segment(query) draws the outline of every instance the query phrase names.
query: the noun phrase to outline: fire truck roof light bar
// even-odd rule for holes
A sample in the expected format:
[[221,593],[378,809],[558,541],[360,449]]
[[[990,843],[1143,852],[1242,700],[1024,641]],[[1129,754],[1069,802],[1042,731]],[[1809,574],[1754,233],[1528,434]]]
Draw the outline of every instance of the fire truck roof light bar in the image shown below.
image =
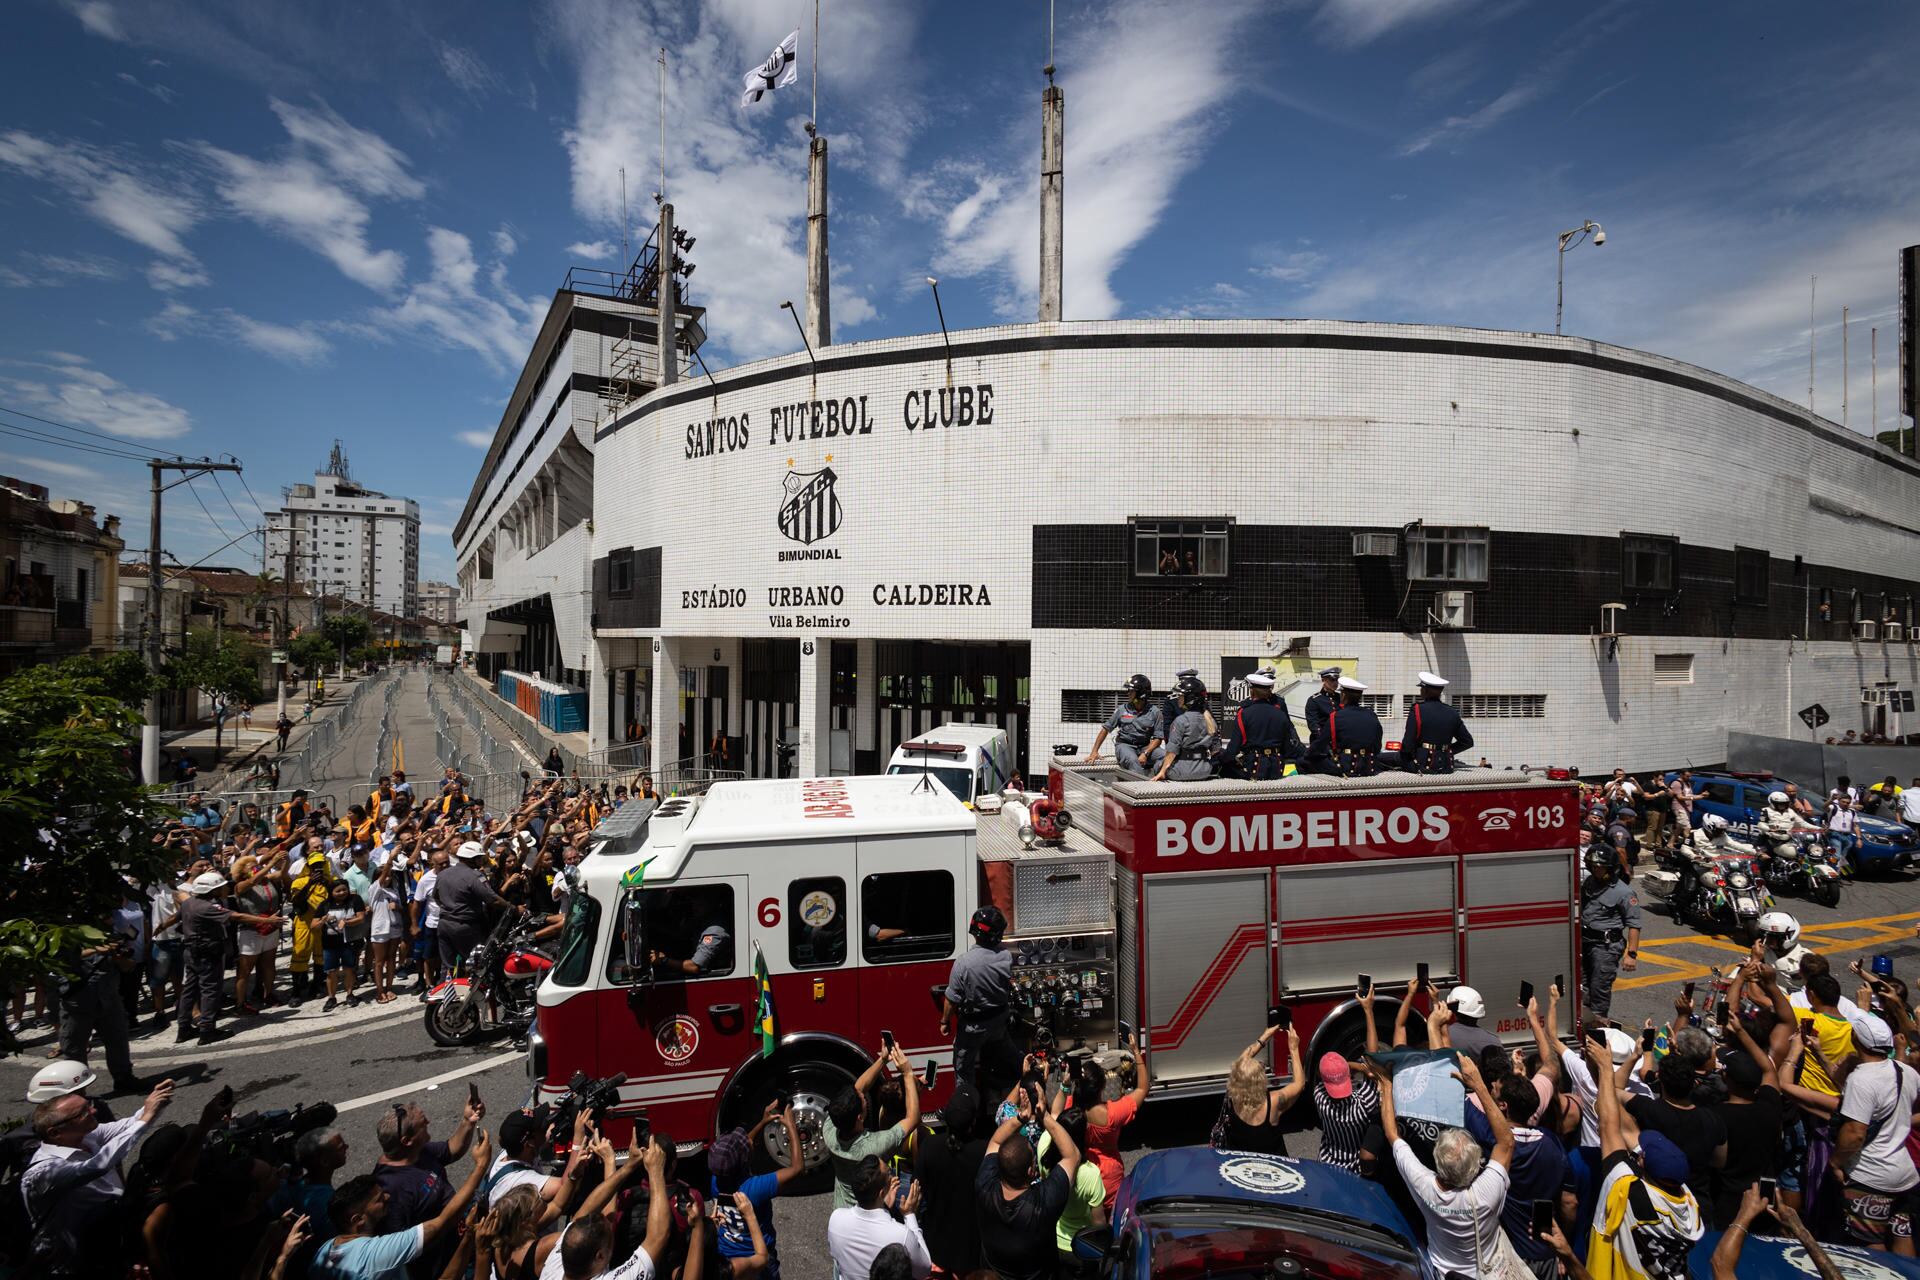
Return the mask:
[[967,749],[964,745],[937,743],[911,742],[903,745],[903,749],[920,753],[959,756],[963,756]]

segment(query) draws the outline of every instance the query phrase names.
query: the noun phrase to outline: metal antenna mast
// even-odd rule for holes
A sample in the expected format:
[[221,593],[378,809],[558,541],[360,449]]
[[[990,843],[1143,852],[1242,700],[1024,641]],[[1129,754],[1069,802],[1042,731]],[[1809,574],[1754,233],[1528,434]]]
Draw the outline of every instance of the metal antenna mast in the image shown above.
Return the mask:
[[666,151],[664,121],[664,101],[666,66],[666,47],[660,47],[658,56],[659,110],[660,188],[655,197],[657,204],[666,200]]

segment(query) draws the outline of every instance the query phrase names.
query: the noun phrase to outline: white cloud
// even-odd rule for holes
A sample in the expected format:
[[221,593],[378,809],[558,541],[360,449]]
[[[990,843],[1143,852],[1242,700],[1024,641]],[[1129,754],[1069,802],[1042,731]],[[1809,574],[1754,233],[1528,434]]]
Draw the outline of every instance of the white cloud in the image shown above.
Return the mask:
[[613,259],[617,256],[619,245],[606,240],[578,241],[565,247],[563,251],[568,257],[587,262],[595,262]]
[[517,250],[518,245],[515,237],[507,226],[503,225],[494,231],[492,239],[496,253],[503,258],[512,256]]
[[323,103],[313,108],[300,108],[275,98],[270,106],[296,144],[315,154],[328,170],[350,186],[373,198],[416,199],[425,194],[426,186],[409,172],[407,156],[377,135],[351,125]]
[[203,312],[176,300],[169,303],[146,323],[148,330],[164,341],[173,341],[185,336],[199,336],[223,343],[236,343],[268,356],[288,363],[306,365],[318,363],[331,352],[331,343],[308,326],[292,326],[258,319],[227,308],[218,308]]
[[58,287],[122,279],[126,273],[125,265],[110,257],[87,253],[64,255],[23,252],[18,257],[19,267],[0,266],[0,287]]
[[[1150,0],[1126,0],[1069,35],[1059,58],[1063,66],[1085,68],[1062,77],[1067,103],[1064,312],[1071,319],[1107,319],[1123,310],[1110,282],[1128,255],[1158,224],[1180,180],[1201,161],[1209,140],[1208,122],[1237,92],[1242,37],[1259,7],[1249,2],[1169,7]],[[1038,283],[1037,113],[1022,101],[1004,143],[990,159],[957,162],[923,176],[908,199],[908,210],[941,217],[946,228],[936,260],[940,274],[983,276],[999,280],[998,309],[1007,316],[1031,315]]]
[[1283,283],[1294,284],[1303,282],[1318,274],[1328,263],[1327,255],[1311,250],[1285,250],[1269,248],[1259,254],[1262,260],[1249,269],[1253,275]]
[[1334,43],[1349,46],[1367,43],[1400,27],[1430,21],[1472,6],[1479,0],[1324,0],[1315,16],[1315,23]]
[[157,290],[164,291],[205,286],[210,283],[210,276],[195,262],[184,262],[162,259],[157,260],[148,267],[146,274],[150,285]]
[[491,430],[464,430],[456,433],[455,437],[459,442],[475,448],[484,449],[490,447],[494,434]]
[[104,0],[71,0],[67,6],[87,31],[104,38],[124,42],[127,38],[115,7]]
[[30,456],[13,454],[0,454],[0,465],[5,465],[11,470],[19,470],[30,476],[36,472],[47,474],[64,480],[83,481],[98,481],[102,474],[94,468],[78,464]]
[[501,78],[472,50],[448,43],[440,43],[437,50],[439,61],[444,73],[455,86],[472,95],[479,96],[499,87]]
[[409,284],[399,304],[376,313],[376,322],[383,328],[448,346],[473,350],[497,370],[513,369],[522,364],[548,306],[545,299],[516,295],[506,283],[504,260],[496,259],[483,278],[469,237],[441,227],[429,227],[428,242],[431,271],[426,279]]
[[130,73],[120,72],[116,78],[155,97],[164,103],[171,104],[178,96],[174,90],[157,82],[150,84],[141,81]]
[[0,368],[24,370],[23,374],[0,373],[0,385],[53,419],[84,425],[131,439],[170,439],[186,434],[191,428],[190,414],[160,397],[132,389],[86,363],[71,359],[48,362],[0,360]]
[[204,283],[204,274],[182,238],[200,220],[201,211],[192,197],[142,173],[118,155],[106,149],[71,140],[55,142],[20,130],[0,133],[0,165],[55,186],[76,203],[83,212],[117,234],[157,254],[179,279]]

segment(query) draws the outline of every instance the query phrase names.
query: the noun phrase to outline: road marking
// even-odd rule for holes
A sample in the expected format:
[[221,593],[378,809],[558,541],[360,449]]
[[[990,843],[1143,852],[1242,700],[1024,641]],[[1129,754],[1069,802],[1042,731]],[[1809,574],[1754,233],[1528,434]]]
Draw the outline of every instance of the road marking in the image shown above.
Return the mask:
[[336,1112],[341,1113],[381,1103],[397,1097],[420,1092],[428,1088],[482,1073],[512,1061],[525,1062],[525,1052],[512,1051],[471,1063],[441,1074],[372,1094],[335,1104]]
[[[1829,921],[1803,927],[1802,942],[1815,949],[1843,953],[1862,950],[1880,944],[1913,940],[1912,924],[1920,921],[1920,911],[1842,921]],[[1749,950],[1717,938],[1700,935],[1687,935],[1655,939],[1642,939],[1640,961],[1653,960],[1665,967],[1664,972],[1619,978],[1614,985],[1616,990],[1635,989],[1679,981],[1696,980],[1709,976],[1713,966],[1694,960],[1648,953],[1648,948],[1688,945],[1744,954]],[[1874,930],[1864,937],[1828,937],[1834,930],[1863,929]]]
[[245,1041],[226,1047],[227,1041],[218,1047],[200,1048],[183,1044],[161,1053],[139,1053],[142,1063],[217,1062],[229,1058],[291,1051],[313,1045],[331,1042],[404,1021],[409,1014],[419,1018],[421,1011],[417,1008],[396,1011],[377,1019],[366,1019],[334,1030],[299,1036],[288,1035]]

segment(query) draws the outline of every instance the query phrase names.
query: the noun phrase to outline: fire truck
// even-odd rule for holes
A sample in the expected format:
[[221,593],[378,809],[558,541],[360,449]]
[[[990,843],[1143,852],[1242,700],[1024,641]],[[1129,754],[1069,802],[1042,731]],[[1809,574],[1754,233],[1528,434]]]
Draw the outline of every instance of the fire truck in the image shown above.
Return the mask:
[[[624,1073],[609,1132],[644,1110],[653,1129],[691,1150],[756,1117],[776,1094],[792,1099],[809,1164],[825,1157],[817,1138],[826,1103],[874,1060],[886,1032],[936,1081],[929,1106],[951,1091],[952,1043],[939,1032],[940,996],[974,908],[991,900],[1008,916],[1018,1026],[1065,1049],[1109,1050],[1131,1028],[1159,1096],[1215,1091],[1272,1004],[1288,1004],[1311,1065],[1328,1049],[1357,1057],[1366,1036],[1355,980],[1366,973],[1379,989],[1373,1012],[1385,1041],[1402,993],[1424,963],[1437,986],[1475,985],[1490,1009],[1484,1025],[1516,1043],[1528,1038],[1518,985],[1576,973],[1577,803],[1571,784],[1507,772],[1158,784],[1058,758],[1044,795],[1015,794],[973,813],[943,786],[912,774],[729,782],[649,808],[632,801],[601,826],[569,908],[557,963],[542,984],[528,1052],[533,1097],[550,1101],[566,1094],[572,1076]],[[775,1025],[769,1054],[757,1018],[756,957],[768,970]],[[769,1157],[786,1161],[784,1131],[769,1125]]]

